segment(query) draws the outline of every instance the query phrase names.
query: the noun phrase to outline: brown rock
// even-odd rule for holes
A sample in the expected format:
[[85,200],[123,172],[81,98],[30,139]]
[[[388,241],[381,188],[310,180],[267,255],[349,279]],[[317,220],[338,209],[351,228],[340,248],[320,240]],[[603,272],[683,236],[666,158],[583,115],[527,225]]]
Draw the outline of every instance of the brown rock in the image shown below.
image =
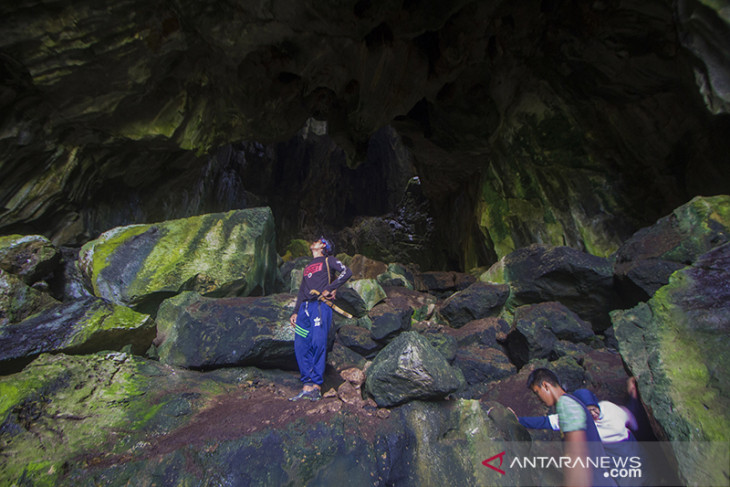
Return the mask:
[[364,373],[360,368],[352,368],[346,369],[340,372],[340,376],[347,381],[357,388],[360,388],[364,382],[366,378]]

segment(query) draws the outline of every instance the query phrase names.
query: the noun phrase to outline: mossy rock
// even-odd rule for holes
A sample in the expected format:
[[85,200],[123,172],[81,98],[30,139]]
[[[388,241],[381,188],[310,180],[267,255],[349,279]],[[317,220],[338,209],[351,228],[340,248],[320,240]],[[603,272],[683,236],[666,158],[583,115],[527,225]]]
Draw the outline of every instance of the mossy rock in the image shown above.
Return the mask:
[[311,257],[310,243],[305,240],[299,239],[294,239],[288,244],[282,257],[283,261],[285,262],[302,257]]
[[677,454],[680,470],[689,485],[717,485],[728,480],[727,457],[723,463],[720,449],[710,453],[702,447],[703,442],[721,442],[725,444],[730,436],[730,390],[730,352],[730,317],[730,244],[725,244],[702,255],[693,265],[674,273],[666,286],[659,289],[647,303],[642,303],[629,310],[614,311],[611,315],[621,354],[631,373],[636,377],[641,396],[668,439],[673,441],[688,442]]
[[155,335],[155,323],[149,316],[98,298],[88,297],[80,300],[59,304],[16,324],[8,325],[0,328],[0,364],[12,370],[23,365],[40,354],[52,352],[79,353],[89,353],[105,350],[119,350],[128,345],[135,354],[143,354],[149,347]]
[[19,277],[28,284],[32,284],[37,281],[46,277],[53,272],[60,259],[60,254],[57,248],[46,237],[39,235],[11,235],[7,236],[0,236],[0,268]]
[[162,362],[187,368],[204,369],[247,365],[296,369],[294,353],[294,331],[289,322],[289,318],[293,312],[294,295],[282,294],[260,297],[207,298],[190,291],[166,300],[160,307],[157,319],[159,357]]
[[408,331],[401,334],[378,353],[367,372],[366,389],[380,407],[388,407],[414,400],[441,399],[463,387],[465,380],[459,369],[451,366],[443,355],[430,344],[428,340],[416,332]]
[[109,458],[123,458],[144,447],[151,437],[169,432],[186,423],[195,412],[203,409],[214,395],[233,389],[246,373],[242,371],[229,371],[222,375],[204,375],[182,370],[176,371],[165,365],[118,352],[84,356],[42,355],[19,373],[0,379],[0,436],[3,446],[4,459],[0,467],[0,485],[74,485],[63,477],[70,471],[79,470]]
[[345,285],[355,291],[363,299],[367,311],[371,310],[376,305],[385,299],[387,296],[380,284],[374,279],[361,279],[357,280],[351,280]]
[[696,197],[687,203],[677,208],[670,214],[657,220],[653,225],[643,228],[626,240],[616,253],[615,272],[619,289],[629,306],[648,299],[660,288],[668,283],[670,275],[677,270],[693,263],[704,253],[730,241],[730,196],[721,195],[710,197]]
[[277,281],[278,274],[273,215],[269,208],[255,208],[199,216],[153,224],[119,227],[104,233],[99,238],[84,245],[80,252],[79,265],[91,283],[95,295],[143,311],[154,313],[160,302],[166,298],[187,290],[214,297],[263,294],[273,291]]
[[59,304],[59,302],[48,294],[29,286],[22,280],[18,277],[0,269],[0,326],[13,323],[17,323],[24,320],[32,315]]

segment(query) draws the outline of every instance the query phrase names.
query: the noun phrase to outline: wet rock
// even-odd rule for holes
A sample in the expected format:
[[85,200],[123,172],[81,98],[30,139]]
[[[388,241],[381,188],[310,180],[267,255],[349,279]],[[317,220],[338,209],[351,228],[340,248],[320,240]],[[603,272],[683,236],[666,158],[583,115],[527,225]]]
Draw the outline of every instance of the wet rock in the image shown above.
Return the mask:
[[47,237],[39,235],[10,235],[8,236],[0,236],[0,269],[20,277],[26,284],[31,285],[37,281],[45,279],[51,275],[60,260],[60,253]]
[[79,248],[61,247],[60,250],[62,257],[61,264],[62,270],[60,279],[55,279],[52,281],[51,292],[54,296],[61,297],[60,300],[75,300],[94,295],[88,289],[83,275],[77,264],[78,260]]
[[[461,399],[453,401],[448,407],[440,407],[434,403],[412,402],[400,408],[397,412],[406,424],[407,437],[415,439],[405,453],[420,458],[428,458],[429,473],[416,474],[414,485],[453,485],[455,479],[464,478],[464,472],[469,471],[470,485],[536,485],[540,483],[534,476],[534,470],[511,471],[509,476],[502,476],[481,464],[484,460],[499,452],[506,451],[506,459],[528,454],[527,450],[517,441],[530,438],[515,419],[510,419],[509,412],[498,406],[494,411],[495,419],[479,401]],[[454,441],[457,437],[466,441]]]
[[505,378],[515,374],[518,370],[510,361],[504,350],[474,344],[464,347],[459,347],[456,353],[454,363],[462,372],[469,388],[469,396],[475,398],[481,396],[486,389],[487,383]]
[[[354,318],[358,319],[364,317],[369,312],[368,304],[356,289],[348,286],[349,282],[337,290],[336,297],[334,303],[345,311],[351,314]],[[377,292],[375,289],[370,296],[366,295],[369,299],[374,300]],[[337,321],[339,321],[344,318],[335,311],[334,316]],[[298,288],[295,292],[298,292]]]
[[376,356],[367,372],[366,390],[380,407],[388,407],[413,400],[442,398],[463,386],[464,380],[459,370],[451,367],[444,357],[416,332],[404,332],[389,344]]
[[60,303],[47,293],[37,290],[29,286],[22,280],[18,277],[0,269],[0,326],[20,322],[34,314],[41,312]]
[[475,277],[468,274],[450,271],[429,271],[418,274],[419,284],[418,291],[425,291],[441,297],[446,297],[458,291],[464,290],[476,281]]
[[505,278],[512,290],[506,308],[513,310],[522,305],[551,301],[558,301],[577,314],[582,319],[590,322],[594,331],[601,331],[611,325],[608,314],[617,300],[613,288],[613,272],[611,264],[607,259],[595,256],[567,247],[552,247],[535,244],[513,252],[505,257]]
[[392,263],[387,266],[386,271],[379,275],[377,277],[378,282],[385,287],[392,287],[401,286],[412,290],[417,288],[423,288],[417,282],[416,273],[404,265],[396,263]]
[[185,292],[162,303],[157,318],[157,341],[160,362],[188,368],[207,369],[230,366],[253,365],[264,367],[277,367],[285,369],[297,369],[294,354],[294,331],[289,322],[295,297],[287,294],[258,297],[206,298],[194,292]]
[[[345,284],[345,287],[350,289],[357,293],[364,303],[364,307],[366,311],[370,311],[377,304],[386,299],[386,293],[378,282],[374,279],[364,279],[352,280],[352,279]],[[338,297],[340,293],[340,290],[338,290]]]
[[280,267],[280,272],[282,280],[282,287],[278,291],[285,293],[297,294],[302,280],[302,271],[311,260],[311,256],[307,257],[301,257],[284,262]]
[[343,325],[337,332],[337,338],[342,345],[362,356],[366,358],[372,358],[383,346],[374,341],[369,329],[353,325]]
[[124,463],[150,449],[153,438],[162,436],[181,426],[202,409],[212,403],[211,398],[224,391],[234,391],[246,372],[233,370],[208,375],[177,369],[125,353],[111,353],[80,356],[43,354],[18,374],[0,378],[0,431],[5,453],[13,457],[12,461],[4,460],[0,475],[0,484],[11,485],[23,478],[34,483],[69,484],[69,479],[63,477],[71,470],[82,472],[106,461]]
[[276,258],[273,216],[269,208],[256,208],[201,216],[147,225],[135,225],[113,229],[83,246],[80,252],[79,265],[93,286],[94,294],[119,304],[153,312],[162,300],[185,291],[195,291],[203,295],[218,297],[263,294],[274,289],[278,273]]
[[438,312],[453,328],[458,328],[471,321],[499,315],[509,296],[509,287],[505,285],[495,285],[481,282],[477,282],[447,298],[438,308]]
[[646,301],[661,287],[667,284],[672,273],[696,261],[698,257],[711,249],[730,241],[730,196],[721,195],[712,197],[696,197],[678,208],[652,225],[641,229],[623,243],[617,252],[614,268],[618,289],[627,307],[633,306],[641,301]]
[[378,276],[386,271],[389,267],[384,262],[375,260],[359,254],[355,254],[349,262],[348,266],[353,273],[352,280],[369,279],[377,279]]
[[410,329],[411,319],[414,311],[410,308],[396,308],[392,303],[382,303],[371,310],[369,314],[372,321],[371,332],[373,338],[378,341],[387,340],[402,332]]
[[56,352],[73,353],[89,353],[104,350],[118,350],[130,345],[132,352],[141,355],[148,349],[154,337],[155,331],[154,321],[148,316],[98,298],[86,298],[80,300],[56,305],[19,323],[0,327],[0,365],[9,370],[14,370],[42,353]]
[[349,348],[348,348],[338,341],[335,341],[332,348],[327,355],[327,365],[331,367],[336,371],[340,371],[354,367],[361,368],[365,366],[367,360],[363,356]]
[[443,355],[449,363],[452,363],[456,356],[458,345],[457,340],[447,333],[447,327],[439,325],[432,326],[430,322],[417,322],[411,328],[427,339],[430,344]]
[[439,299],[430,294],[416,291],[403,287],[384,287],[387,297],[387,302],[393,307],[397,309],[407,309],[409,308],[413,310],[413,320],[420,321],[429,319],[435,308]]
[[514,329],[508,334],[507,343],[511,358],[520,366],[534,359],[542,358],[550,360],[554,360],[560,356],[565,355],[569,344],[561,344],[561,339],[573,343],[587,343],[593,341],[595,336],[589,324],[582,320],[572,311],[560,303],[556,302],[547,302],[538,304],[521,306],[515,310]]
[[498,318],[483,318],[485,319],[474,320],[467,323],[463,326],[459,328],[445,327],[444,332],[456,339],[459,346],[463,346],[477,345],[495,348],[500,348],[507,338],[510,326],[505,320]]
[[702,448],[701,441],[725,441],[730,435],[729,403],[730,359],[728,352],[728,338],[730,331],[730,244],[723,244],[698,257],[692,265],[673,274],[667,285],[656,291],[651,299],[628,310],[617,310],[611,314],[621,354],[632,375],[636,377],[642,399],[661,429],[660,436],[673,441],[697,441],[676,452],[680,470],[688,484],[714,484],[727,478],[726,462],[720,457],[718,449],[708,451]]

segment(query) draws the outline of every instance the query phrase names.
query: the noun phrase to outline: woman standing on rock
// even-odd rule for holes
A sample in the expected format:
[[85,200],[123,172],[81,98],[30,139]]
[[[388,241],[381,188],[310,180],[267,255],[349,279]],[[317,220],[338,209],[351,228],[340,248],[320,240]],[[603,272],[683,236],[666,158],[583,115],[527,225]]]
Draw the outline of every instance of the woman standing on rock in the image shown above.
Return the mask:
[[314,259],[304,269],[295,307],[295,313],[290,316],[290,323],[295,329],[295,353],[303,385],[302,392],[289,399],[294,402],[303,399],[314,401],[321,399],[321,386],[325,369],[327,340],[332,320],[332,308],[319,297],[325,300],[334,299],[337,289],[352,276],[352,272],[332,255],[333,246],[329,241],[322,237],[309,245]]

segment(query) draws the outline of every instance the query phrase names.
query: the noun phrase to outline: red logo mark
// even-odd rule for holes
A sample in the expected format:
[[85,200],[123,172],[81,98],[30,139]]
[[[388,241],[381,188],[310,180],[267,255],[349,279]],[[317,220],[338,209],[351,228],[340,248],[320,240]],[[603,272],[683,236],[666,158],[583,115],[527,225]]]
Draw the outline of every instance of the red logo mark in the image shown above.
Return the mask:
[[319,263],[315,263],[308,266],[306,268],[303,273],[309,277],[311,277],[311,274],[321,271],[323,267],[323,265],[320,261]]
[[504,451],[487,459],[482,462],[483,465],[496,471],[505,476],[505,471],[490,464],[490,462],[499,457],[499,467],[501,467],[503,463],[503,458],[506,452]]

